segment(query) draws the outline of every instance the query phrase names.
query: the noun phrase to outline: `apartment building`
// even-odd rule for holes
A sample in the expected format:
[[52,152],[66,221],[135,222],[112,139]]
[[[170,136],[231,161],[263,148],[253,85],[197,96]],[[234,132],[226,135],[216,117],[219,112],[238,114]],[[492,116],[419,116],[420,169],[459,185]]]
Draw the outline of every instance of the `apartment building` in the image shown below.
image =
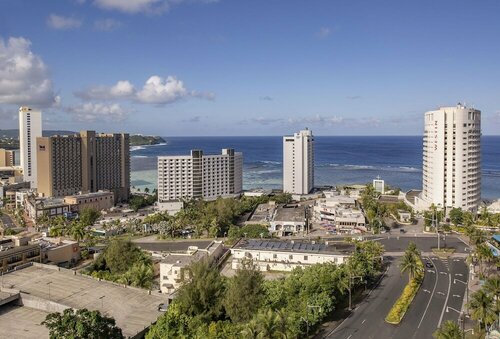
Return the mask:
[[481,111],[459,104],[452,107],[442,107],[437,110],[425,112],[425,125],[423,147],[423,190],[420,196],[416,198],[416,205],[419,210],[427,209],[433,204],[439,208],[461,208],[468,211],[477,211],[480,203],[481,193]]
[[200,150],[192,150],[190,155],[184,156],[162,156],[158,157],[158,201],[162,203],[182,199],[201,198],[207,200],[213,200],[219,197],[228,197],[238,195],[242,190],[242,177],[243,157],[242,153],[233,151],[235,149],[222,149],[221,154],[213,155],[206,155]]
[[30,182],[31,188],[37,188],[37,148],[36,143],[38,137],[42,137],[42,115],[40,111],[35,111],[28,107],[19,107],[19,129],[20,151],[20,165],[23,169],[24,181]]
[[314,188],[314,138],[311,130],[306,129],[294,134],[293,136],[283,136],[283,191],[287,193],[296,194],[308,194]]
[[80,192],[87,193],[108,190],[114,193],[116,202],[127,201],[130,193],[130,165],[129,134],[97,134],[93,131],[83,131],[75,135],[44,137],[37,138],[38,184],[38,194],[45,197],[58,197],[76,194]]
[[352,254],[354,250],[354,245],[345,243],[324,243],[308,242],[296,240],[287,241],[275,240],[242,239],[236,245],[231,248],[232,260],[232,268],[237,269],[241,267],[243,260],[252,261],[260,271],[291,271],[297,267],[306,267],[313,264],[330,263],[340,264],[345,263]]
[[0,239],[0,272],[5,272],[10,271],[19,266],[32,262],[41,262],[41,247],[37,244],[30,244],[28,237],[16,237]]
[[11,150],[0,149],[0,167],[10,167],[15,166],[15,151]]

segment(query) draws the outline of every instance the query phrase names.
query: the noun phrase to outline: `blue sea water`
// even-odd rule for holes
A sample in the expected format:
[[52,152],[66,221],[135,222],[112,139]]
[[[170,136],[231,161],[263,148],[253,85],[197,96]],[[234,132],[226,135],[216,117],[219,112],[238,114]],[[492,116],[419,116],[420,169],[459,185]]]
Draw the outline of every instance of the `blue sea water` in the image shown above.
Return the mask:
[[[379,175],[388,184],[405,190],[422,188],[422,136],[315,136],[315,185],[331,185],[370,182]],[[156,157],[162,155],[174,155],[189,154],[191,149],[201,149],[206,153],[220,153],[222,148],[232,148],[243,153],[244,161],[243,189],[258,188],[282,188],[282,137],[272,136],[268,137],[164,137],[166,144],[131,148],[132,186],[156,188]],[[500,136],[482,136],[482,198],[492,200],[500,197]]]

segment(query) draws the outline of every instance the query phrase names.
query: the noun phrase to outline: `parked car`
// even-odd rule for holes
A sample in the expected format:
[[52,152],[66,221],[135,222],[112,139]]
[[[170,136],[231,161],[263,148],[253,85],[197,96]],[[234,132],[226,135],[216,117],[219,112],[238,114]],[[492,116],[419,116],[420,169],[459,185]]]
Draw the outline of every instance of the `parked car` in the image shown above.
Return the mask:
[[406,233],[405,229],[400,229],[400,233]]
[[434,267],[432,263],[428,262],[425,263],[427,264],[425,264],[427,268],[433,268]]
[[165,303],[162,303],[158,305],[158,311],[161,312],[165,312],[169,309],[168,308],[169,305]]

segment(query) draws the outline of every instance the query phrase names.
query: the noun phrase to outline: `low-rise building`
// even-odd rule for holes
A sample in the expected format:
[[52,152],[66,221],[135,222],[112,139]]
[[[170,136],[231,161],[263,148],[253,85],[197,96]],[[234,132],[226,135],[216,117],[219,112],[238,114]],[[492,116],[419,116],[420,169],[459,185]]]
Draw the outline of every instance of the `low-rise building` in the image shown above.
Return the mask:
[[366,220],[364,215],[362,211],[354,209],[339,209],[336,214],[334,223],[338,231],[343,232],[352,232],[355,228],[362,231],[366,231]]
[[87,208],[92,208],[98,211],[104,210],[108,210],[115,205],[114,194],[109,191],[97,191],[99,192],[88,193],[84,194],[72,195],[64,197],[64,202],[71,206],[71,212],[80,212]]
[[332,262],[330,263],[342,264],[349,258],[354,250],[354,245],[340,242],[332,243],[327,242],[323,243],[307,242],[297,241],[242,239],[231,249],[232,259],[232,268],[237,269],[241,267],[243,261],[250,260],[262,271],[291,271],[297,267],[304,267],[315,264]]
[[38,242],[42,250],[42,262],[51,264],[55,264],[59,266],[64,266],[71,267],[75,265],[81,258],[81,252],[79,244],[77,241],[65,240],[58,238],[42,238]]
[[37,198],[33,196],[28,196],[25,201],[25,210],[27,214],[31,220],[35,220],[45,215],[49,217],[55,217],[71,211],[70,205],[64,202],[64,198]]
[[272,221],[276,211],[277,206],[274,201],[270,201],[267,203],[259,204],[252,213],[247,221],[245,221],[245,225],[252,224],[257,224],[269,226],[271,221]]
[[19,266],[32,262],[41,262],[41,250],[39,244],[29,244],[29,237],[7,237],[9,238],[0,239],[0,272],[5,272],[10,271]]
[[272,234],[279,236],[286,236],[306,232],[308,227],[307,214],[306,207],[299,204],[294,205],[288,205],[278,206],[275,211],[272,220],[270,221],[269,232]]
[[191,263],[204,259],[211,260],[217,260],[223,255],[223,245],[221,241],[212,241],[209,246],[204,249],[196,246],[189,246],[187,251],[183,252],[177,252],[163,253],[161,262],[160,263],[160,289],[162,293],[172,294],[185,280],[190,278],[188,268]]

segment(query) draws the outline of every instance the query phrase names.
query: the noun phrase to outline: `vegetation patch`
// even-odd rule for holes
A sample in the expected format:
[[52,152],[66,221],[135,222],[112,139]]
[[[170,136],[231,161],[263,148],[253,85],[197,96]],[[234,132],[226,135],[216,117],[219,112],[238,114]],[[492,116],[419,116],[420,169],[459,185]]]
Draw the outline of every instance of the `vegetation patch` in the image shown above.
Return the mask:
[[397,300],[384,320],[388,323],[396,325],[401,322],[415,296],[423,280],[425,270],[422,262],[419,256],[420,254],[417,249],[410,251],[411,243],[406,252],[401,265],[401,271],[408,271],[410,278],[409,282],[405,287],[401,295]]

